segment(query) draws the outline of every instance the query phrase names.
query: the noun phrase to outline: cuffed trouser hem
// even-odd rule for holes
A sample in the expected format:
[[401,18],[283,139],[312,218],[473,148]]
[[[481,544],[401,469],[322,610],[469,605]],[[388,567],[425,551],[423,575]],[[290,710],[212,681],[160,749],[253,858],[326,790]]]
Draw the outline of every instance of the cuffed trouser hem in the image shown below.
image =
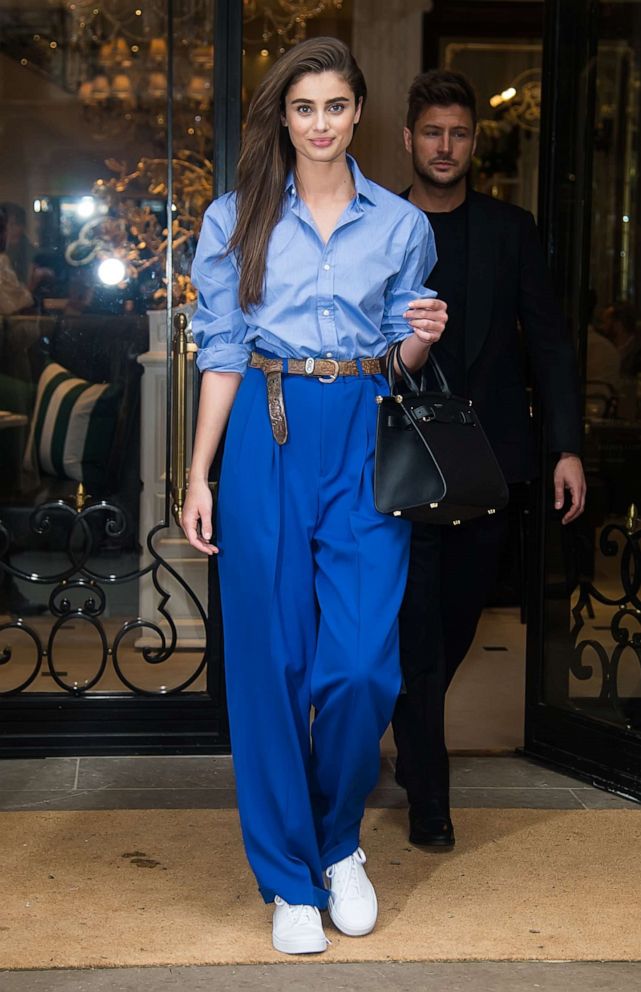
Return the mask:
[[309,888],[294,889],[277,893],[272,890],[259,887],[260,894],[266,904],[273,903],[276,895],[278,895],[291,905],[309,905],[314,906],[320,910],[326,909],[328,904],[329,892],[330,891],[313,886]]
[[322,856],[322,868],[324,872],[329,866],[337,863],[353,854],[359,848],[359,839],[357,835],[355,841],[353,838],[335,846]]

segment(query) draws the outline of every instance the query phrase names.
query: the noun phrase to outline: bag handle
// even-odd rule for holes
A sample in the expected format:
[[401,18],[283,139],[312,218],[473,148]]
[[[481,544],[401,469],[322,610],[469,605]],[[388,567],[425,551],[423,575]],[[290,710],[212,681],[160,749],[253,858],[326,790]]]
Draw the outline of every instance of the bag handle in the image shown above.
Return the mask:
[[452,395],[449,385],[440,365],[430,349],[426,363],[421,370],[420,386],[418,385],[402,359],[400,351],[401,342],[396,342],[391,348],[388,355],[387,376],[390,393],[394,395],[395,371],[395,363],[396,363],[407,386],[411,393],[418,395],[427,391],[426,372],[428,364],[433,371],[439,390],[448,398]]

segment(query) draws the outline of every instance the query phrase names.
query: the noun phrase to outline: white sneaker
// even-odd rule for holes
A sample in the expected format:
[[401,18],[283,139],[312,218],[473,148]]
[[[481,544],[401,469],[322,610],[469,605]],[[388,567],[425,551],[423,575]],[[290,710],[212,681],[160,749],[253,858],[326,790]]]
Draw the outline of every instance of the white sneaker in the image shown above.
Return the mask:
[[365,855],[360,846],[352,855],[327,868],[325,874],[330,891],[328,908],[330,917],[337,928],[349,936],[361,936],[370,932],[375,926],[378,908],[375,891],[363,867],[366,860]]
[[316,953],[325,951],[329,943],[324,933],[319,910],[315,907],[310,905],[291,905],[276,894],[273,921],[273,945],[275,949],[284,953],[294,954],[301,953]]

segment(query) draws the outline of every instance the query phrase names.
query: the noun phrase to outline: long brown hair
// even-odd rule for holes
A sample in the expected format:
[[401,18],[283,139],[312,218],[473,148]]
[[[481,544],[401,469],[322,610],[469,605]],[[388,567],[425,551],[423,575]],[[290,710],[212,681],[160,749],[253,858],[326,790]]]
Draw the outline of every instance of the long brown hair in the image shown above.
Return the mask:
[[260,303],[263,297],[267,249],[271,233],[282,216],[285,180],[295,161],[295,152],[287,130],[281,123],[287,91],[302,75],[332,71],[344,78],[354,94],[357,107],[360,99],[364,105],[367,92],[364,78],[348,47],[340,40],[328,36],[306,40],[296,45],[278,60],[266,75],[256,90],[249,109],[237,172],[237,216],[236,225],[227,247],[230,252],[235,251],[240,265],[240,305],[243,310]]

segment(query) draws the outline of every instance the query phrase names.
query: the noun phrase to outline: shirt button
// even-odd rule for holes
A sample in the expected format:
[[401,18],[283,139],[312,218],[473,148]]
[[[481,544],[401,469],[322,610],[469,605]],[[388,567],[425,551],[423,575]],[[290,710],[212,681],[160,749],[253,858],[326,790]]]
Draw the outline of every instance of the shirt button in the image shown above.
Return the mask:
[[322,312],[324,317],[325,315],[326,317],[330,315],[330,310],[328,309],[324,309]]
[[329,271],[331,267],[330,265],[326,263],[326,264],[323,265],[324,270]]
[[333,357],[333,353],[331,352],[327,352],[326,355],[327,358],[331,358]]

